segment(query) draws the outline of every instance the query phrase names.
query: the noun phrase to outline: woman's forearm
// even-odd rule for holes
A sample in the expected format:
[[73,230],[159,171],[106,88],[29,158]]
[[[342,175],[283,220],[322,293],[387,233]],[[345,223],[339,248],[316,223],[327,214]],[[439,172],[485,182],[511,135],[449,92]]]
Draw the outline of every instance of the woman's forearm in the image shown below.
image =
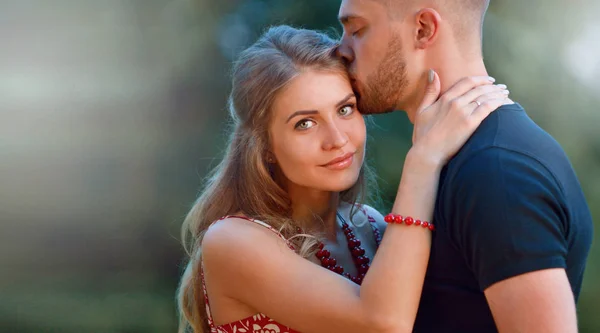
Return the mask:
[[[411,332],[417,312],[431,246],[431,231],[422,227],[390,224],[389,225],[369,271],[361,287],[361,299],[370,310],[378,324],[390,329],[383,329],[392,332]],[[430,161],[416,150],[411,150],[406,158],[402,176],[393,208],[391,213],[411,217],[425,221],[431,221],[436,195],[441,165],[434,161]]]

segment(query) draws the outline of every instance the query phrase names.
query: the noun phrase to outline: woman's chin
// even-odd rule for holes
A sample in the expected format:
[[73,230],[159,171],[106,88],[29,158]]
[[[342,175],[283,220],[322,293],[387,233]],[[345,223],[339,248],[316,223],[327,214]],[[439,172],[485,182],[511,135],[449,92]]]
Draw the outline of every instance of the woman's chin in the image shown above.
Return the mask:
[[335,181],[336,182],[330,181],[328,182],[327,191],[336,192],[342,192],[351,189],[356,183],[358,179],[358,177],[352,179]]

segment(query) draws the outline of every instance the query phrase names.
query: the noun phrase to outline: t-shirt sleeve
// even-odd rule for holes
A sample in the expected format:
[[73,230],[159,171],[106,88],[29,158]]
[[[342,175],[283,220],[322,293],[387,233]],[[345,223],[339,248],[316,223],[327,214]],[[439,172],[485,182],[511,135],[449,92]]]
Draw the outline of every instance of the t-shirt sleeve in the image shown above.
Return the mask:
[[448,203],[445,216],[450,236],[477,278],[482,291],[495,283],[514,276],[534,271],[552,268],[566,268],[567,243],[565,225],[564,198],[560,186],[550,172],[538,161],[524,154],[500,148],[489,148],[477,153],[461,165],[451,184]]

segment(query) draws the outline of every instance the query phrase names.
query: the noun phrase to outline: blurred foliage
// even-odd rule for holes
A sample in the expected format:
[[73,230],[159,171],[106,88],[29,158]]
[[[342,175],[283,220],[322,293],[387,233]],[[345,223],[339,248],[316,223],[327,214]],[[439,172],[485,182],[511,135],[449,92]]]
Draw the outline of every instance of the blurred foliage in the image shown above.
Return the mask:
[[[119,332],[175,332],[177,319],[174,297],[183,255],[178,239],[180,223],[199,190],[204,175],[218,160],[224,145],[230,62],[269,25],[285,23],[340,34],[336,19],[339,0],[233,0],[29,1],[7,0],[0,2],[0,38],[4,43],[0,58],[0,276],[0,332]],[[493,1],[485,24],[484,53],[490,74],[509,86],[512,97],[526,108],[533,119],[556,138],[566,150],[578,174],[596,222],[600,216],[600,132],[596,131],[600,91],[594,79],[600,75],[600,27],[594,15],[600,7],[594,0],[566,2],[557,0]],[[378,173],[384,211],[396,190],[404,155],[410,144],[411,126],[403,112],[374,117],[375,125],[370,129],[369,158]],[[594,309],[600,305],[600,287],[592,282],[600,277],[600,249],[592,248],[579,307],[581,333],[600,332],[600,320]]]

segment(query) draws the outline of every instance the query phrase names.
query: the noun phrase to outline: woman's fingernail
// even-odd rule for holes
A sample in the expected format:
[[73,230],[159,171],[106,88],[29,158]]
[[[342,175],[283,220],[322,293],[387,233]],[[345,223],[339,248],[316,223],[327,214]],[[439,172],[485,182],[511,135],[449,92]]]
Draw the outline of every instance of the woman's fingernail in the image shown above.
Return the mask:
[[491,82],[495,82],[496,81],[495,78],[494,78],[490,76],[489,78],[488,76],[488,80]]
[[508,87],[504,84],[499,84],[496,86],[502,89],[506,89]]
[[502,93],[508,95],[509,94],[509,90],[503,90]]
[[428,82],[431,83],[434,81],[434,75],[435,77],[433,69],[430,69],[428,73]]

